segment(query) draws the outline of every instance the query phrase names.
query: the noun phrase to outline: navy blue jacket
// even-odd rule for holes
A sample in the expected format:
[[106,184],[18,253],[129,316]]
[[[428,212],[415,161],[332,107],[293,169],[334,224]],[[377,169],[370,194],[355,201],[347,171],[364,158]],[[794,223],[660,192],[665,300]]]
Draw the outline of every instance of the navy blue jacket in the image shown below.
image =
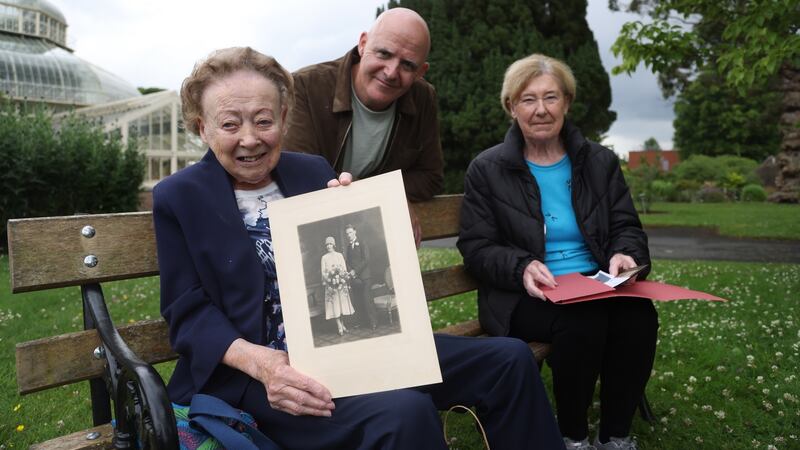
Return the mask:
[[[232,179],[209,150],[201,161],[170,176],[158,183],[153,192],[153,214],[161,279],[161,312],[168,324],[171,345],[180,356],[168,386],[170,400],[187,406],[195,393],[211,394],[237,406],[247,385],[252,379],[242,372],[222,364],[221,359],[233,341],[240,337],[252,343],[265,345],[264,272],[253,243],[247,233],[234,196]],[[271,175],[286,197],[325,188],[328,180],[335,178],[335,172],[322,157],[284,151]]]

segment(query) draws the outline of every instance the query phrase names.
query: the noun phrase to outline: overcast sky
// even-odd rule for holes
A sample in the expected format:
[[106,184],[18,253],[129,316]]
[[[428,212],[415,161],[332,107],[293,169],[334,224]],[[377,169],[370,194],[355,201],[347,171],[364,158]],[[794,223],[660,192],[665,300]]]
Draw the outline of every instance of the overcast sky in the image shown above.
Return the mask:
[[[196,62],[216,48],[248,45],[264,53],[271,54],[288,69],[293,71],[307,65],[339,57],[355,44],[361,31],[367,30],[374,19],[376,10],[385,0],[293,0],[50,0],[65,16],[68,23],[67,41],[78,56],[119,76],[135,86],[152,86],[177,90]],[[665,150],[672,147],[672,105],[662,98],[653,75],[641,68],[631,77],[624,75],[611,77],[613,105],[618,117],[603,142],[624,155],[630,150],[639,149],[648,137],[654,136]],[[606,0],[589,0],[588,21],[599,47],[604,66],[609,70],[615,63],[610,47],[624,22],[639,19],[636,15],[609,12]]]

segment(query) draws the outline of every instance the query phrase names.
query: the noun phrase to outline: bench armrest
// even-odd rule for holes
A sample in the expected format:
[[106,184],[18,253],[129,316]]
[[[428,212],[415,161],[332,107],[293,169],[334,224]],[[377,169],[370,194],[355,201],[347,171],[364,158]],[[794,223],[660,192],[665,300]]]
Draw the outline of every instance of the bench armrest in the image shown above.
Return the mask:
[[88,284],[81,287],[85,310],[90,316],[102,342],[100,354],[107,361],[105,380],[108,391],[111,395],[114,405],[116,422],[114,442],[126,441],[133,446],[140,445],[144,448],[171,449],[178,449],[178,438],[174,414],[163,381],[154,368],[140,359],[128,346],[118,332],[111,319],[99,284]]

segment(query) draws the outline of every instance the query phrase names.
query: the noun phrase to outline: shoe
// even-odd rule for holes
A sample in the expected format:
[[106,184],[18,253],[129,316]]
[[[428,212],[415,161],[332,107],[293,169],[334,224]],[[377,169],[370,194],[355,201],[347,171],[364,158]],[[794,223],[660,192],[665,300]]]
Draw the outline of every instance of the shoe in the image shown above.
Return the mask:
[[638,450],[637,444],[633,439],[628,436],[623,438],[610,437],[608,442],[604,444],[600,442],[597,437],[594,442],[594,447],[598,450]]
[[595,446],[591,445],[588,440],[588,438],[579,441],[575,441],[569,438],[565,437],[563,439],[565,446],[567,450],[596,450]]

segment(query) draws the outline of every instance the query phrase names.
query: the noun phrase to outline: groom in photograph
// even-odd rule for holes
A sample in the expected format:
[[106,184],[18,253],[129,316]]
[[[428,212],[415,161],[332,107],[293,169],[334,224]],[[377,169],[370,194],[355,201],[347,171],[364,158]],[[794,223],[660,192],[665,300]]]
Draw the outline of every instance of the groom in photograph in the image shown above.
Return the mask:
[[345,229],[348,240],[344,254],[346,262],[351,274],[354,278],[351,282],[353,302],[357,304],[355,308],[360,324],[371,327],[374,330],[377,326],[375,305],[371,296],[371,276],[369,264],[369,250],[366,244],[358,240],[357,232],[353,225],[348,224]]

